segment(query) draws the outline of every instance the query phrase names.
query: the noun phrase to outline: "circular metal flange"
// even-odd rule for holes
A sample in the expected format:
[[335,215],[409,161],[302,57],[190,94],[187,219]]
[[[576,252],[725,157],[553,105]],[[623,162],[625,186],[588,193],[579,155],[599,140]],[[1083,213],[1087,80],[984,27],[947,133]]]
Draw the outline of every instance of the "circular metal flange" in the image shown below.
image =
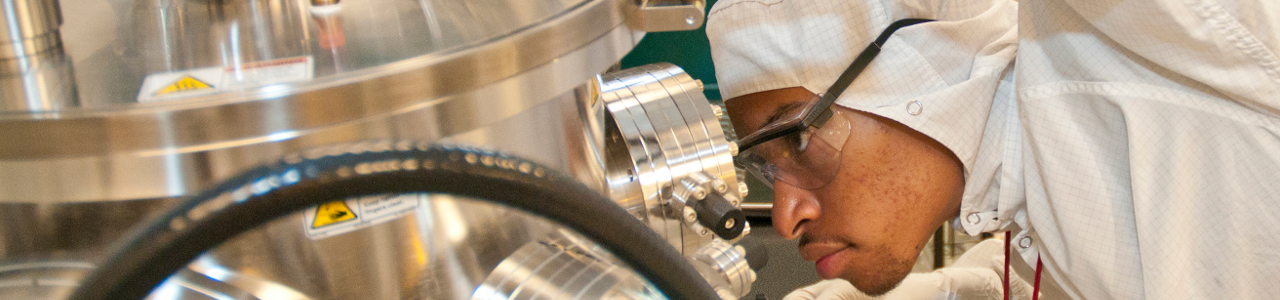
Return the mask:
[[653,98],[662,96],[662,91],[649,92],[648,84],[652,83],[652,78],[645,77],[643,72],[635,69],[630,69],[607,75],[625,79],[626,80],[610,80],[608,88],[619,95],[618,102],[626,104],[623,108],[641,130],[645,137],[645,146],[650,151],[640,158],[641,163],[646,161],[657,166],[652,174],[655,181],[643,188],[653,192],[646,193],[646,211],[650,212],[651,228],[660,233],[670,244],[683,251],[689,243],[685,239],[686,234],[681,223],[672,221],[682,219],[684,214],[675,215],[663,201],[670,188],[675,185],[676,174],[683,173],[683,166],[679,165],[672,166],[671,160],[666,159],[668,155],[683,156],[682,152],[672,136],[671,125],[662,110],[644,105]]
[[[714,112],[714,105],[709,102],[702,93],[701,83],[691,77],[677,66],[665,63],[641,66],[656,76],[664,76],[672,81],[678,82],[683,91],[682,95],[673,96],[678,106],[681,99],[686,100],[688,105],[680,106],[688,124],[692,128],[701,128],[706,134],[705,140],[699,140],[699,146],[705,143],[712,155],[702,155],[704,166],[711,165],[715,167],[703,169],[708,173],[720,177],[724,182],[736,181],[737,177],[732,162],[733,153],[728,153],[729,143],[717,117]],[[689,108],[692,112],[686,112],[684,108]]]
[[[693,148],[688,126],[679,115],[677,109],[671,99],[672,91],[662,86],[655,76],[647,76],[641,70],[637,70],[639,80],[625,87],[631,91],[645,114],[658,132],[658,141],[663,151],[663,157],[669,166],[671,181],[660,183],[662,188],[667,189],[679,184],[678,179],[702,170],[697,160],[697,151]],[[694,250],[690,246],[705,243],[704,235],[694,230],[698,235],[687,234],[686,227],[679,222],[669,221],[682,219],[682,215],[666,204],[661,207],[668,232],[668,238],[675,244],[683,245],[686,252]],[[630,107],[634,112],[637,107]],[[672,238],[679,237],[679,241]],[[666,203],[664,198],[661,202]]]
[[[632,161],[627,165],[613,165],[627,167],[635,174],[634,181],[619,183],[609,182],[611,198],[618,202],[620,193],[615,186],[639,185],[644,207],[623,207],[631,211],[640,211],[644,213],[642,220],[648,221],[649,226],[665,238],[668,234],[667,225],[660,211],[660,182],[669,182],[670,171],[668,170],[664,160],[656,160],[651,157],[661,157],[661,150],[657,144],[656,133],[643,114],[634,114],[628,107],[640,105],[631,98],[629,91],[625,95],[614,92],[625,86],[609,81],[602,81],[601,95],[611,117],[625,143],[621,144],[608,144],[605,152],[628,152]],[[615,149],[619,145],[627,149]]]
[[[643,194],[645,208],[631,208],[632,211],[645,211],[651,228],[663,235],[676,247],[688,253],[713,240],[712,236],[700,234],[700,224],[684,222],[688,217],[682,206],[672,200],[673,192],[681,186],[683,180],[703,174],[711,175],[702,184],[731,199],[739,199],[737,187],[738,181],[723,131],[711,105],[702,95],[697,82],[676,66],[668,64],[654,64],[601,75],[601,92],[614,122],[608,135],[617,139],[606,146],[607,156],[614,157],[607,166],[611,174],[635,173],[634,181],[610,179],[611,197],[620,202],[642,203],[628,199],[635,194],[626,192],[626,188],[638,185]],[[630,162],[620,159],[621,153],[629,154]]]
[[[700,93],[700,90],[687,89],[675,79],[666,70],[654,69],[655,65],[640,66],[656,79],[667,90],[680,92],[676,94],[671,94],[670,97],[675,107],[674,111],[668,111],[678,113],[686,127],[687,131],[690,135],[685,142],[690,143],[696,153],[714,153],[715,149],[711,146],[711,142],[704,126],[697,116],[696,106],[687,95],[694,93]],[[696,155],[700,167],[698,171],[706,171],[718,175],[719,167],[715,162],[715,155]],[[692,174],[698,172],[688,172]]]

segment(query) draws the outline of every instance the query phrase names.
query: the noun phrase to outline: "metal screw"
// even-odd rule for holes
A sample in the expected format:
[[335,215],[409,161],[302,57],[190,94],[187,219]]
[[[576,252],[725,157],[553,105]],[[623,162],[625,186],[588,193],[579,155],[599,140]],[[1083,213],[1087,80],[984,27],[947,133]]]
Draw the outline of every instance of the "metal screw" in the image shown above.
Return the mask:
[[702,236],[706,236],[710,234],[710,230],[709,230],[698,223],[692,223],[694,224],[690,224],[690,229],[694,232]]
[[737,143],[733,141],[729,141],[728,144],[731,156],[737,156],[739,153],[739,148]]
[[[724,114],[723,107],[716,105],[713,104],[712,107],[713,113],[718,117],[716,118],[723,117]],[[701,87],[701,83],[699,80],[699,87]]]
[[685,206],[682,212],[683,216],[685,222],[689,222],[691,223],[696,221],[697,215],[694,209],[691,207]]
[[748,185],[744,182],[738,182],[738,191],[740,196],[746,198],[749,192],[749,190]]
[[726,183],[719,179],[715,179],[710,183],[713,188],[716,192],[720,194],[724,194],[727,193],[728,188]]
[[703,188],[700,186],[698,187],[697,187],[691,191],[691,196],[695,199],[700,199],[698,200],[704,199],[707,195],[707,190]]
[[736,224],[736,220],[735,220],[731,218],[725,222],[724,227],[726,229],[732,229]]

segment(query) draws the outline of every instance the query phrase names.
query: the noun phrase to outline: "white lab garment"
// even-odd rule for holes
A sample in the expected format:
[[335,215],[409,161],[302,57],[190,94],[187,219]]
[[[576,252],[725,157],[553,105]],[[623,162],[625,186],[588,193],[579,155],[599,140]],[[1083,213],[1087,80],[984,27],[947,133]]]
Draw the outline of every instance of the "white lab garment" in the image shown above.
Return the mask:
[[984,219],[964,227],[972,233],[1026,210],[1026,219],[1014,219],[1023,230],[1014,242],[1029,236],[1023,257],[1033,264],[1035,251],[1043,258],[1045,274],[1056,279],[1068,296],[1087,299],[1274,299],[1280,292],[1280,113],[1280,63],[1275,55],[1280,48],[1280,2],[1268,0],[1104,1],[1024,1],[1020,10],[1017,86],[1022,125],[1021,160],[1005,155],[1001,182],[1025,187],[1025,193],[973,201],[963,213],[998,213],[1000,221]]
[[720,0],[712,10],[706,26],[724,98],[797,85],[816,93],[824,91],[862,48],[891,21],[914,16],[941,20],[900,29],[876,59],[836,103],[893,119],[929,136],[951,149],[964,165],[966,186],[956,227],[972,234],[1010,230],[1023,267],[1017,274],[1030,282],[1037,259],[1043,263],[1045,299],[1247,299],[1280,296],[1280,125],[1280,2],[1261,0],[1111,1],[1043,0],[1007,1],[966,1]]

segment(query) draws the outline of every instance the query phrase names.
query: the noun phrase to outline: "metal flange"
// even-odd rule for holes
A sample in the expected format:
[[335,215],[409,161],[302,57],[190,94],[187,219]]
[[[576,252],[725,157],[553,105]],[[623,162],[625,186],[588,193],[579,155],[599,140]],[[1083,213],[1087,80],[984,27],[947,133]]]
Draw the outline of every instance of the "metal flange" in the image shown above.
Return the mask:
[[[672,64],[653,64],[605,74],[600,77],[600,90],[610,116],[606,156],[611,157],[609,165],[611,197],[624,206],[642,203],[645,207],[628,207],[629,211],[640,212],[654,230],[665,236],[673,246],[687,253],[718,238],[709,233],[725,234],[723,223],[728,222],[734,234],[725,237],[732,240],[746,225],[744,220],[734,218],[706,224],[705,218],[712,215],[700,216],[697,212],[705,207],[692,205],[706,198],[715,198],[735,210],[739,209],[741,196],[738,177],[732,163],[732,148],[713,106],[703,95],[701,84]],[[642,197],[642,202],[631,198]]]

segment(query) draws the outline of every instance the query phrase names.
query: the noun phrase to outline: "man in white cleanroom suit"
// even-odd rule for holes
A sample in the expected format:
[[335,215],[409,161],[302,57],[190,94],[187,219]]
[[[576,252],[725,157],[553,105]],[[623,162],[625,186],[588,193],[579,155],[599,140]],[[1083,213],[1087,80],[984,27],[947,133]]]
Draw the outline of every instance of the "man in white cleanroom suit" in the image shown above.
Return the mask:
[[[800,239],[802,257],[814,262],[825,281],[789,295],[794,298],[844,299],[880,295],[902,298],[1002,297],[1006,270],[1011,267],[1010,296],[1089,299],[1267,299],[1280,293],[1280,2],[1261,0],[1080,1],[1072,0],[900,0],[721,0],[709,11],[707,28],[721,92],[739,137],[754,139],[735,160],[774,185],[773,227],[784,237]],[[1007,243],[982,245],[957,268],[907,277],[918,252],[943,221],[974,236],[985,231],[1006,237]],[[894,21],[915,18],[937,20],[900,27],[875,47],[879,51],[842,93],[833,93],[837,80]],[[833,106],[823,107],[819,98],[836,94]]]

